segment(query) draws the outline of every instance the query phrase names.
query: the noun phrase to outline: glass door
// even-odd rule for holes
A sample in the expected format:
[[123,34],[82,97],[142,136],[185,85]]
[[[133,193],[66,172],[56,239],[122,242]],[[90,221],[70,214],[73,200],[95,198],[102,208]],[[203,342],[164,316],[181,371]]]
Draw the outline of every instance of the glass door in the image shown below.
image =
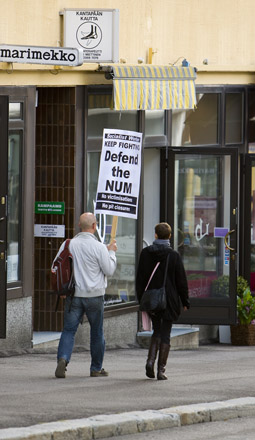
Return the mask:
[[238,180],[237,167],[237,149],[176,149],[170,149],[168,172],[168,219],[173,228],[172,247],[181,254],[187,275],[191,302],[191,308],[189,312],[181,316],[179,322],[194,324],[225,324],[234,323],[236,319],[236,289],[237,225],[237,184]]
[[8,96],[0,96],[0,137],[1,141],[0,154],[0,177],[1,175],[0,184],[0,338],[6,338],[6,297],[7,265],[6,263],[7,259],[7,190],[8,168]]
[[243,171],[242,192],[244,196],[242,198],[242,210],[243,214],[242,219],[242,229],[243,231],[242,240],[240,240],[241,268],[241,273],[248,281],[250,285],[251,291],[254,295],[255,291],[255,154],[250,155],[246,155],[242,157],[243,161]]

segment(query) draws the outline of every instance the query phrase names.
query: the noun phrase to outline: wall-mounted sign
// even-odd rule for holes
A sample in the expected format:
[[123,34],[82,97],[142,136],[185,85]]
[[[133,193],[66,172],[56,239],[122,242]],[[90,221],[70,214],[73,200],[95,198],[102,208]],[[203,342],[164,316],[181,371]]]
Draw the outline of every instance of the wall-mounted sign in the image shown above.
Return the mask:
[[217,238],[225,238],[226,234],[229,232],[229,228],[221,227],[215,227],[214,230],[214,237]]
[[64,9],[64,11],[59,13],[64,15],[64,45],[68,47],[77,47],[83,50],[83,56],[84,62],[118,62],[119,54],[119,10],[115,9]]
[[65,202],[42,202],[38,201],[40,202],[35,202],[35,213],[38,214],[64,214],[65,212]]
[[34,236],[37,237],[55,237],[64,238],[65,236],[65,225],[51,225],[39,224],[35,224],[34,227]]
[[0,62],[11,62],[35,64],[59,65],[70,66],[77,66],[83,64],[83,54],[82,50],[74,46],[74,48],[56,47],[27,46],[14,45],[0,45]]
[[98,214],[106,214],[136,219],[138,214],[138,205],[140,181],[141,163],[142,137],[142,133],[115,129],[104,129],[103,136],[103,141],[100,164],[95,213]]

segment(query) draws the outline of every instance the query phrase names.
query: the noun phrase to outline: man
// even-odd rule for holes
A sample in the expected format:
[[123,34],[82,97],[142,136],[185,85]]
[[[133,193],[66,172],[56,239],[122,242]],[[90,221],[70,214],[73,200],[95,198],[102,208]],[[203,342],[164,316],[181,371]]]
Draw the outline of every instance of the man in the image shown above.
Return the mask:
[[[64,328],[59,342],[57,359],[58,361],[55,376],[58,378],[65,378],[66,374],[66,367],[70,360],[73,348],[75,335],[79,324],[82,322],[83,315],[85,312],[90,325],[90,351],[91,355],[90,376],[93,377],[108,376],[108,373],[102,368],[105,348],[105,343],[103,329],[104,299],[105,290],[107,283],[106,276],[111,276],[115,272],[116,266],[116,258],[115,253],[117,249],[116,240],[114,240],[107,246],[98,241],[95,235],[97,222],[94,214],[87,212],[81,215],[79,225],[81,232],[76,235],[70,242],[69,249],[73,257],[75,285],[75,292],[73,298],[67,297],[66,300],[64,316]],[[61,246],[57,255],[64,249],[64,242]]]
[[167,306],[165,312],[149,313],[152,322],[153,330],[145,369],[147,377],[151,378],[155,378],[154,365],[158,354],[157,380],[168,380],[165,372],[170,346],[170,335],[173,322],[177,320],[181,311],[181,303],[185,312],[190,306],[187,280],[185,270],[180,255],[170,247],[171,228],[168,223],[163,222],[155,225],[155,239],[152,245],[147,247],[142,250],[139,260],[136,279],[136,288],[138,301],[140,302],[144,291],[154,269],[157,265],[157,268],[149,284],[148,289],[161,288],[163,285],[167,259],[168,259],[166,282],[165,288],[166,292]]

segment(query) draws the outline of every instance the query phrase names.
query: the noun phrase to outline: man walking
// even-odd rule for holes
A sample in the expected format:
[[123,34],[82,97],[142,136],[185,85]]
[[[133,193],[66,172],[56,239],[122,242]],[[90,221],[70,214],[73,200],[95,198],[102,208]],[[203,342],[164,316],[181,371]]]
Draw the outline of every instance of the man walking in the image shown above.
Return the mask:
[[[104,300],[105,289],[107,284],[106,276],[111,276],[115,272],[116,266],[116,258],[115,253],[117,249],[116,241],[114,240],[107,246],[97,240],[95,236],[96,228],[96,218],[94,214],[88,212],[81,214],[79,225],[81,231],[70,241],[69,248],[73,258],[75,285],[75,291],[73,299],[66,297],[64,317],[64,328],[62,332],[58,348],[57,360],[58,360],[55,376],[58,378],[65,378],[66,374],[66,367],[70,360],[73,348],[75,335],[79,325],[82,321],[83,315],[85,313],[90,325],[90,351],[91,355],[90,376],[93,377],[108,376],[108,373],[102,368],[105,348],[105,344],[103,328]],[[64,247],[64,242],[61,246],[57,255],[60,254]]]

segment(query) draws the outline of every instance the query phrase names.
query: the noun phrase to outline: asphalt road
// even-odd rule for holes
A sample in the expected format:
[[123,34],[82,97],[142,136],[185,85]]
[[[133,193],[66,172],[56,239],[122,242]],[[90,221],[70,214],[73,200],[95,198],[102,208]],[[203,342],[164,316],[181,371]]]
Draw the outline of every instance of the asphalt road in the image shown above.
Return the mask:
[[167,370],[169,381],[160,381],[147,379],[144,373],[144,368],[147,351],[143,349],[131,349],[106,351],[104,367],[109,371],[110,376],[103,378],[89,378],[90,357],[88,352],[74,353],[68,368],[66,379],[55,379],[54,374],[56,363],[56,355],[47,353],[43,354],[25,354],[21,356],[0,357],[0,428],[26,426],[44,422],[88,417],[99,414],[108,414],[139,410],[168,408],[172,406],[221,400],[227,400],[240,397],[255,397],[254,375],[255,371],[255,347],[239,347],[216,345],[209,345],[193,351],[176,351],[170,352]]

